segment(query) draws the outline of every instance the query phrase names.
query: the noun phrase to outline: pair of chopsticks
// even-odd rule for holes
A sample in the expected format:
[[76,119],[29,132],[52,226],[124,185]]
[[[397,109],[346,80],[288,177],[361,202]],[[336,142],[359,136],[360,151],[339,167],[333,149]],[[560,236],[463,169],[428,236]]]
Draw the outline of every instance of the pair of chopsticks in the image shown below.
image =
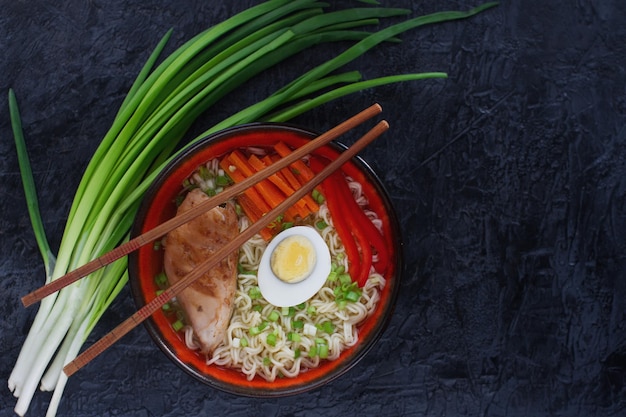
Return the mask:
[[[181,214],[84,265],[24,296],[21,300],[25,306],[29,306],[49,295],[75,282],[81,278],[149,243],[216,206],[223,203],[241,193],[251,186],[275,173],[350,130],[381,113],[381,105],[375,104],[366,109],[292,152],[292,153],[241,182],[232,186],[191,210]],[[388,123],[383,120],[342,153],[313,178],[294,193],[256,222],[252,224],[181,280],[171,286],[87,349],[64,367],[64,371],[67,376],[72,375],[151,315],[193,282],[219,263],[224,258],[242,245],[315,187],[389,128]]]

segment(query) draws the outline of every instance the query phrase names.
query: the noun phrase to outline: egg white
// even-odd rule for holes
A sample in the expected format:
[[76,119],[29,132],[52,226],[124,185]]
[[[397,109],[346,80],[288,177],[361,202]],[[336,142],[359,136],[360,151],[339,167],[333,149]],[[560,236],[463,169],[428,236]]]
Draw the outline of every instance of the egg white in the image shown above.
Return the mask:
[[[258,283],[262,296],[270,303],[278,307],[289,307],[303,303],[315,295],[324,284],[331,270],[331,258],[329,249],[322,237],[314,228],[307,226],[296,226],[285,230],[274,237],[269,243],[262,256],[258,271]],[[316,262],[309,276],[301,281],[292,283],[284,282],[273,273],[271,266],[271,256],[277,245],[284,239],[293,235],[299,235],[309,239],[313,246],[316,256]]]

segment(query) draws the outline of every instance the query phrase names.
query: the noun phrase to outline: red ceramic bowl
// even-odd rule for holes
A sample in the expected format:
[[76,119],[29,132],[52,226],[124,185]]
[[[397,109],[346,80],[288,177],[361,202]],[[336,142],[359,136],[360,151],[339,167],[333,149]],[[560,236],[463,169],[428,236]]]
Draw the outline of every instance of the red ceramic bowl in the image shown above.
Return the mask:
[[[381,217],[393,260],[392,264],[386,273],[387,283],[382,292],[380,301],[374,313],[360,326],[359,343],[342,353],[338,360],[322,362],[318,368],[306,371],[294,378],[280,378],[270,382],[258,377],[250,381],[239,371],[206,364],[202,356],[188,349],[177,333],[171,327],[168,316],[160,311],[156,312],[144,323],[153,340],[166,355],[186,372],[211,387],[234,394],[253,397],[274,397],[298,394],[321,386],[345,373],[361,359],[378,340],[385,328],[392,313],[399,289],[402,266],[402,242],[398,222],[390,200],[379,179],[368,165],[361,158],[356,158],[342,167],[344,172],[360,182],[370,201],[370,205]],[[237,148],[270,145],[280,140],[293,147],[299,147],[318,135],[305,129],[283,124],[249,124],[225,130],[209,136],[195,144],[170,163],[161,173],[147,192],[138,213],[132,231],[133,238],[151,229],[172,217],[175,213],[174,197],[181,191],[181,184],[199,165]],[[154,278],[162,269],[162,252],[153,250],[152,245],[146,245],[129,256],[129,269],[131,290],[138,309],[154,298],[157,289]],[[334,142],[316,151],[321,155],[332,159],[346,148],[342,145]]]

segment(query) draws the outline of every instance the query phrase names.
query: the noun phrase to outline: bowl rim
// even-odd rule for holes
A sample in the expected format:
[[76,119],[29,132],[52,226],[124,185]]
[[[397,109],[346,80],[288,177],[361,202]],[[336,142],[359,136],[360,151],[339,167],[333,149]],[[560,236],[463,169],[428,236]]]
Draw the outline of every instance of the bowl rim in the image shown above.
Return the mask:
[[[144,320],[143,325],[153,341],[165,355],[180,368],[193,378],[211,387],[227,393],[246,397],[263,398],[273,398],[295,395],[314,390],[335,380],[356,366],[370,351],[380,339],[387,328],[394,313],[404,271],[404,243],[398,217],[391,199],[380,178],[367,162],[357,154],[351,161],[364,175],[383,202],[394,244],[395,262],[392,282],[393,286],[386,299],[379,320],[375,324],[367,339],[358,341],[359,348],[348,358],[344,358],[343,362],[307,385],[296,384],[280,389],[268,391],[256,389],[250,386],[234,385],[203,373],[180,359],[168,344],[151,316]],[[294,133],[310,140],[316,137],[320,134],[292,123],[254,122],[231,127],[206,135],[185,148],[169,161],[165,167],[160,171],[144,194],[131,229],[131,238],[138,236],[143,228],[144,222],[157,192],[171,173],[176,171],[189,156],[222,141],[244,133],[255,131],[279,130]],[[140,285],[138,251],[133,251],[128,258],[129,283],[132,297],[136,307],[140,308],[145,304]],[[325,145],[337,152],[344,152],[348,147],[336,139]]]

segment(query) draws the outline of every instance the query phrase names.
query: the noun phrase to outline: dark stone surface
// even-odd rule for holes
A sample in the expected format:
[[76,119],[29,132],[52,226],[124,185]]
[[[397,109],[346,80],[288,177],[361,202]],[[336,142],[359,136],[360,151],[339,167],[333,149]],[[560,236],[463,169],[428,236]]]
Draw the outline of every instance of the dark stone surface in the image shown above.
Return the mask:
[[[241,398],[208,389],[180,371],[158,351],[142,328],[137,329],[68,381],[59,416],[187,416],[191,415],[266,416],[368,415],[391,416],[523,416],[625,415],[626,411],[626,237],[626,28],[626,7],[622,1],[509,1],[474,19],[414,30],[402,36],[404,43],[377,48],[349,66],[361,69],[366,78],[404,72],[447,71],[450,78],[377,88],[333,102],[298,118],[295,122],[321,131],[376,100],[382,104],[393,130],[363,154],[380,175],[392,197],[406,234],[406,270],[396,312],[380,343],[352,371],[326,387],[301,396],[269,400]],[[203,29],[254,2],[101,0],[56,2],[46,1],[3,1],[0,17],[0,207],[0,292],[5,296],[0,308],[0,376],[6,381],[36,311],[22,307],[18,298],[43,283],[43,270],[27,214],[9,122],[6,92],[11,86],[17,93],[46,229],[54,248],[58,246],[71,201],[84,167],[108,127],[130,84],[159,38],[170,28],[176,29],[167,52]],[[308,68],[343,49],[339,43],[292,59],[236,92],[198,123],[203,126],[259,99]],[[89,345],[134,311],[128,290],[124,290],[88,340]],[[473,2],[447,0],[413,5],[409,0],[384,3],[412,8],[416,14],[469,7]],[[6,386],[0,390],[0,416],[10,416],[15,402]],[[44,415],[50,395],[37,392],[28,415]]]

